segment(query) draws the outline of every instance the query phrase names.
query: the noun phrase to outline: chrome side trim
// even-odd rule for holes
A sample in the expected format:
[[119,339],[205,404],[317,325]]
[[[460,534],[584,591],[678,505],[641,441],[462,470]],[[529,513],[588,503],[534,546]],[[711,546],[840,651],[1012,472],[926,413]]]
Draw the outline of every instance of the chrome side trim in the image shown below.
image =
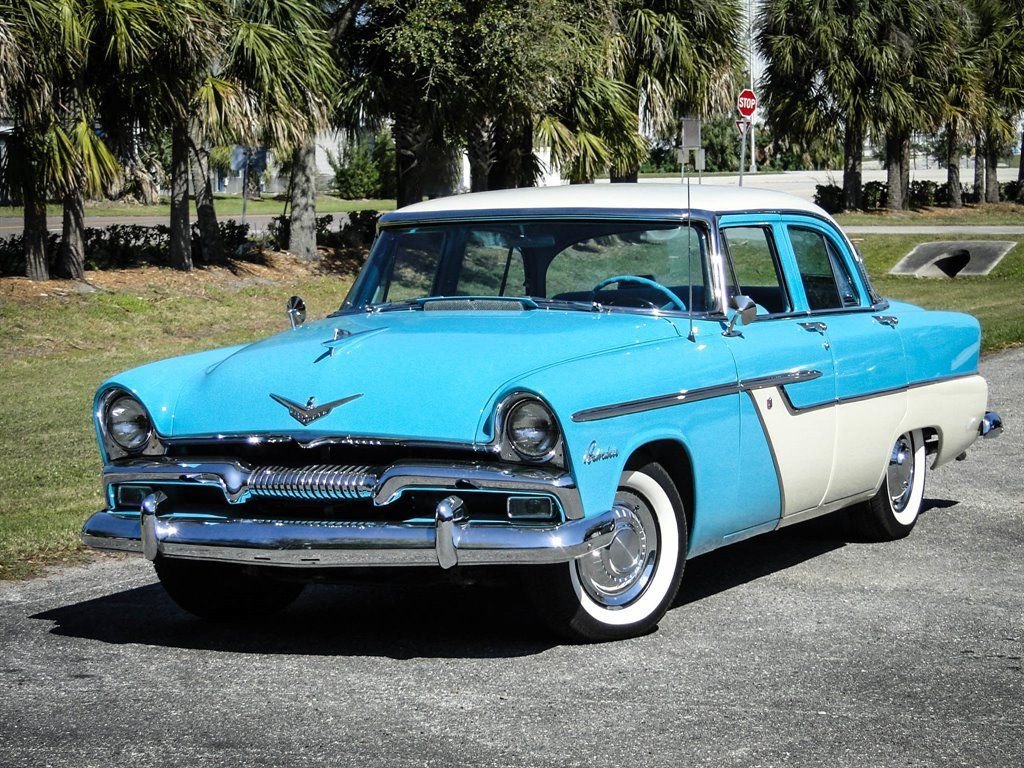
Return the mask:
[[849,404],[909,391],[915,389],[955,380],[977,376],[977,373],[951,375],[912,383],[907,385],[883,389],[859,395],[854,395],[838,398],[807,406],[798,407],[793,405],[788,394],[784,388],[780,390],[784,404],[791,415],[805,413],[823,408]]
[[582,410],[572,415],[573,422],[585,422],[599,420],[657,409],[765,388],[810,381],[822,377],[822,372],[815,370],[800,370],[688,390],[647,398]]
[[357,566],[440,565],[447,563],[463,565],[540,564],[567,562],[609,545],[619,529],[614,513],[610,511],[596,517],[547,526],[467,523],[457,519],[457,510],[452,509],[452,518],[430,523],[340,523],[210,519],[149,516],[149,542],[143,542],[138,518],[101,511],[93,515],[83,527],[83,543],[96,549],[142,552],[145,546],[155,548],[161,557],[306,568]]
[[237,461],[156,459],[117,463],[104,467],[102,479],[106,486],[127,483],[176,484],[212,486],[221,490],[229,504],[243,504],[252,496],[304,500],[332,500],[371,499],[376,507],[394,503],[405,492],[413,490],[476,490],[551,496],[558,502],[566,519],[573,520],[584,518],[583,508],[577,487],[571,475],[538,467],[430,462],[397,463],[377,471],[367,467],[317,465],[299,468],[267,467],[254,469]]

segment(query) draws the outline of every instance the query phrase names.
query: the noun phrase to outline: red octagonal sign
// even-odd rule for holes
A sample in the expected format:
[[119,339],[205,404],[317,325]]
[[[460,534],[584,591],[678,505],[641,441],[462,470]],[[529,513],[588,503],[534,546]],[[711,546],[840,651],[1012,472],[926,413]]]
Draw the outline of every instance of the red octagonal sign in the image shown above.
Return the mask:
[[741,91],[737,98],[737,108],[740,115],[748,118],[752,116],[757,106],[757,97],[753,90],[746,88]]

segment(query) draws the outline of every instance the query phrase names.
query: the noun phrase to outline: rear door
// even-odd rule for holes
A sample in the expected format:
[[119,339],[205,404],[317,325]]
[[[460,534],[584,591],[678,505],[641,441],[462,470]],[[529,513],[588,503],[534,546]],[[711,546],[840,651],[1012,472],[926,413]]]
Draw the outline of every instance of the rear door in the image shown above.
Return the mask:
[[906,365],[896,319],[873,307],[871,295],[847,243],[830,223],[811,217],[784,216],[781,223],[786,233],[782,242],[793,273],[799,275],[799,285],[794,287],[797,303],[806,313],[804,328],[810,326],[831,349],[835,370],[836,426],[835,463],[824,502],[836,504],[875,489],[880,479],[906,407]]

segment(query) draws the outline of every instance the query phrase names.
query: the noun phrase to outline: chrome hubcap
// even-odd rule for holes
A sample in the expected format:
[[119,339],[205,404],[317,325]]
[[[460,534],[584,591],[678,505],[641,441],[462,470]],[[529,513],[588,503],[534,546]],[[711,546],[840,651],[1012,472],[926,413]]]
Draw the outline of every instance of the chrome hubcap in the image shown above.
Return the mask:
[[887,486],[893,511],[901,512],[906,508],[912,493],[915,469],[914,464],[914,449],[909,435],[903,434],[894,444],[887,471]]
[[641,595],[648,585],[654,570],[658,548],[657,526],[646,502],[634,493],[627,491],[618,491],[613,509],[617,520],[618,531],[609,546],[578,559],[576,565],[581,584],[588,595],[597,602],[608,607],[621,607],[633,601]]

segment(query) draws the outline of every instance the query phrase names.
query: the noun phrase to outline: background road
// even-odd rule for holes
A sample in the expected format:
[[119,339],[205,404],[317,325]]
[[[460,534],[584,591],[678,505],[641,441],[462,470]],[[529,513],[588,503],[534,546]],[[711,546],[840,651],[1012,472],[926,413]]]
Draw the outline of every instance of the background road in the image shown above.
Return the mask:
[[[842,184],[842,171],[822,171],[790,171],[782,173],[760,173],[743,177],[745,186],[789,193],[813,202],[816,185]],[[850,233],[901,234],[933,234],[958,232],[981,233],[981,228],[969,226],[872,226],[843,227]],[[167,216],[140,216],[92,217],[86,209],[86,227],[100,227],[115,224],[133,224],[146,226],[167,225]],[[941,184],[946,182],[946,169],[933,167],[911,169],[911,180],[930,180]],[[0,216],[0,238],[22,234],[23,222],[20,216]],[[253,231],[265,231],[273,216],[269,214],[249,214],[246,219]],[[738,176],[706,176],[702,183],[717,186],[738,186]],[[1024,226],[984,226],[986,234],[1024,234]],[[863,181],[886,181],[886,170],[867,168],[863,170]],[[62,225],[61,216],[50,216],[47,222],[51,232],[60,233]],[[646,178],[645,183],[680,184],[680,178]],[[1003,182],[1015,177],[1016,169],[1000,168]],[[332,227],[339,227],[345,214],[333,213]],[[240,214],[219,214],[219,220],[233,219],[240,221]],[[967,178],[970,170],[962,169],[963,178]],[[696,185],[698,179],[694,176],[691,183]],[[597,183],[608,183],[606,179]]]
[[245,628],[205,625],[173,607],[142,560],[107,558],[28,582],[0,584],[0,766],[186,766],[208,758],[216,765],[473,766],[1020,766],[1024,755],[1024,548],[1023,349],[986,359],[992,405],[1008,423],[1003,437],[973,447],[967,461],[942,468],[930,476],[924,514],[909,539],[887,544],[858,543],[841,534],[841,527],[796,527],[690,561],[680,599],[654,634],[636,640],[595,646],[563,646],[544,634],[508,590],[440,585],[316,587],[272,624]]

